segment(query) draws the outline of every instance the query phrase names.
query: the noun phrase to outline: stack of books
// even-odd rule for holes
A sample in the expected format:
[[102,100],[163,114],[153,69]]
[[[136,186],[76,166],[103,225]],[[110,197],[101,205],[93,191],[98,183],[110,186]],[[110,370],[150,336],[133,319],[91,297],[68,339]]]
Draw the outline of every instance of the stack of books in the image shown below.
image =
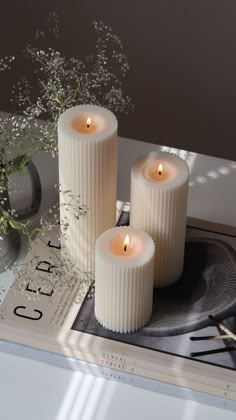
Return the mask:
[[[52,228],[46,235],[39,234],[35,240],[32,249],[23,246],[14,269],[0,274],[0,350],[71,369],[89,373],[148,389],[198,401],[236,411],[236,233],[234,227],[212,224],[205,221],[188,219],[184,271],[182,276],[176,284],[167,288],[154,290],[153,312],[150,320],[144,328],[134,333],[126,334],[114,333],[103,328],[96,319],[94,313],[94,273],[83,273],[75,268],[58,241],[58,227]],[[129,224],[129,203],[117,202],[117,225],[125,225]]]

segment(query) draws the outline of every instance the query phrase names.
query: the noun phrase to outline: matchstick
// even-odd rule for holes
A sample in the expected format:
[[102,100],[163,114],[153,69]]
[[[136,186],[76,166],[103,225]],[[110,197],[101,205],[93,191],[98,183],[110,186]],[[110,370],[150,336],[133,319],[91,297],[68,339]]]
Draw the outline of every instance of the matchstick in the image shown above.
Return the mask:
[[230,352],[236,350],[236,346],[229,346],[227,347],[219,348],[211,350],[204,351],[198,352],[194,352],[190,353],[190,356],[193,357],[198,357],[208,355],[219,353],[226,352]]
[[213,321],[214,321],[215,324],[223,331],[228,335],[235,341],[236,341],[236,335],[226,327],[220,322],[215,319],[212,315],[209,315],[209,319]]
[[219,335],[215,336],[192,336],[188,338],[192,341],[209,340],[219,340],[230,339],[232,338],[228,335]]

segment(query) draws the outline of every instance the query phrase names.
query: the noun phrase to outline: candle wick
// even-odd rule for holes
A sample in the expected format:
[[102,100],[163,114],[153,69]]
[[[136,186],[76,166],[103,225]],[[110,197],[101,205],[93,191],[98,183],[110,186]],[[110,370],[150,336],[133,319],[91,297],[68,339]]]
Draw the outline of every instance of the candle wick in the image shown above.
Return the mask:
[[124,247],[124,251],[127,252],[127,245],[125,243]]
[[87,124],[87,128],[91,127],[89,126],[91,125]]
[[163,174],[161,173],[163,172],[159,171],[159,175]]

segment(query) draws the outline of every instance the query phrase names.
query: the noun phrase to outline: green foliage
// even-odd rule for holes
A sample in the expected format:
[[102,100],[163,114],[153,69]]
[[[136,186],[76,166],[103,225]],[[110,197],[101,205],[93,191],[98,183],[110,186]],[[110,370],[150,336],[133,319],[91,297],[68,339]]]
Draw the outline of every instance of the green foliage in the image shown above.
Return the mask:
[[28,241],[30,247],[32,247],[32,243],[34,238],[38,232],[43,233],[44,229],[45,228],[32,228],[32,224],[33,224],[32,220],[28,220],[24,222],[17,221],[17,219],[14,215],[14,211],[15,210],[11,211],[2,210],[1,212],[0,219],[0,235],[8,235],[12,230],[13,229],[17,231],[27,237]]

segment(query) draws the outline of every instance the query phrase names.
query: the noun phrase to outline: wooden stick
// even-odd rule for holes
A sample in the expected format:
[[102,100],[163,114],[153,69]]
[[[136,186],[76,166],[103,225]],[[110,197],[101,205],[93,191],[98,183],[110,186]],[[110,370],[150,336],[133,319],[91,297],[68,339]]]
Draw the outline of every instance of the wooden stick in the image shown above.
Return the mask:
[[218,322],[211,314],[209,317],[210,320],[214,321],[215,324],[224,332],[228,335],[235,341],[236,341],[236,335],[230,330],[226,327],[220,322]]
[[236,346],[229,346],[227,347],[219,348],[211,350],[204,351],[198,352],[194,352],[190,353],[191,358],[192,357],[196,357],[208,355],[219,353],[226,352],[230,352],[236,350]]
[[188,338],[192,341],[209,340],[219,340],[230,339],[232,338],[228,335],[219,335],[215,336],[192,336]]

